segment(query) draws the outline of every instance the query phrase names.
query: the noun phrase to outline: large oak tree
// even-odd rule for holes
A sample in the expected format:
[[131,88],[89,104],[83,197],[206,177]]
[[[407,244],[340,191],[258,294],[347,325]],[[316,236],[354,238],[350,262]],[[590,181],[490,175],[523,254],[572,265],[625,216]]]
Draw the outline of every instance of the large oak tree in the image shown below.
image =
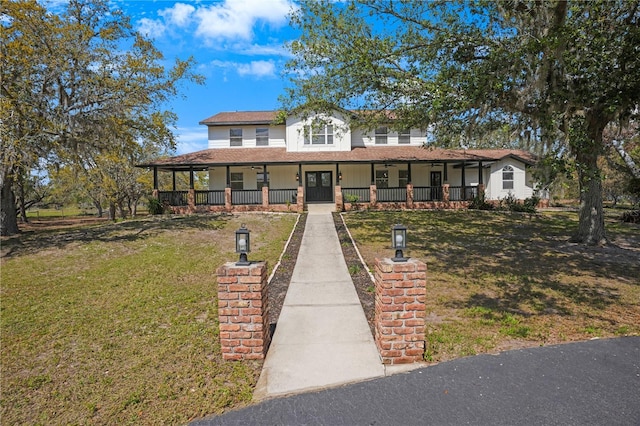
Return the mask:
[[95,159],[107,156],[126,158],[138,151],[140,141],[170,148],[174,143],[171,126],[175,124],[175,114],[165,109],[168,101],[178,94],[179,83],[186,79],[201,82],[201,77],[192,73],[193,60],[176,60],[172,67],[165,69],[165,59],[150,41],[133,29],[127,17],[105,0],[71,0],[62,13],[52,13],[34,0],[2,1],[0,8],[1,39],[0,122],[1,140],[0,163],[0,233],[5,236],[18,232],[14,190],[17,183],[34,168],[54,164],[96,164]]
[[293,57],[288,66],[292,84],[284,100],[285,107],[303,113],[339,109],[368,111],[355,119],[357,124],[372,127],[388,118],[388,110],[394,110],[397,127],[432,127],[438,143],[463,142],[472,146],[480,140],[485,147],[488,134],[500,134],[528,141],[537,152],[569,156],[577,169],[581,193],[580,224],[574,240],[588,244],[598,244],[606,241],[598,159],[604,151],[603,131],[610,122],[624,123],[637,111],[640,100],[640,13],[638,0],[597,1],[424,1],[379,0],[336,2],[329,0],[303,0],[291,19],[303,35],[290,45]]

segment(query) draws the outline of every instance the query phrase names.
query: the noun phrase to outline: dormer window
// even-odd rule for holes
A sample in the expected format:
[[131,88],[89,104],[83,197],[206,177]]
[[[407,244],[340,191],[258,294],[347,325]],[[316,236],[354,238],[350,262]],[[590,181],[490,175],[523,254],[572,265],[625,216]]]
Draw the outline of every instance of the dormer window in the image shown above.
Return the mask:
[[230,145],[231,147],[235,147],[242,146],[243,144],[243,138],[242,129],[240,128],[234,128],[230,129]]
[[311,144],[314,145],[333,145],[333,125],[328,125],[317,123],[306,128],[306,132],[307,134],[304,140],[305,145]]
[[375,129],[375,144],[387,144],[388,132],[388,128],[384,126],[383,127],[379,127]]

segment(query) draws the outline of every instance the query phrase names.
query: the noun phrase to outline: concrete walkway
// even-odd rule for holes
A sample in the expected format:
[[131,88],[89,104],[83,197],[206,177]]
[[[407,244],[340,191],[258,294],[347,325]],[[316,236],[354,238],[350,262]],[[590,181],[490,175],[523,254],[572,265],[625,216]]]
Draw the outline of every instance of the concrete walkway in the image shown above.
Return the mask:
[[331,214],[334,205],[309,205],[306,224],[297,261],[272,341],[254,395],[254,401],[269,397],[316,389],[384,376],[385,372],[362,308],[345,263]]

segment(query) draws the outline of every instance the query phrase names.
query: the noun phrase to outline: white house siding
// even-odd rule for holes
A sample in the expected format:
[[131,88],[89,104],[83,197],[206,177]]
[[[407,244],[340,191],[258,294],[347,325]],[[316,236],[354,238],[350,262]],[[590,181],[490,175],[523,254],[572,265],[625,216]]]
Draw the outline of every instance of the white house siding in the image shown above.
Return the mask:
[[340,168],[343,178],[341,182],[341,186],[347,188],[362,188],[369,187],[371,183],[370,174],[370,164],[340,164]]
[[350,151],[352,134],[345,120],[338,116],[334,117],[327,117],[323,119],[333,125],[333,144],[329,145],[316,145],[304,143],[305,135],[305,126],[308,126],[311,122],[309,119],[304,121],[298,117],[288,117],[286,123],[286,129],[287,151],[294,152],[311,152],[334,151]]
[[[297,166],[285,166],[268,166],[267,171],[269,175],[269,184],[271,189],[290,189],[297,188],[297,183],[295,178],[298,170]],[[230,166],[230,173],[243,172],[243,189],[257,189],[257,174],[262,173],[262,169],[254,169],[244,166]],[[224,190],[226,187],[226,166],[213,168],[209,170],[209,190]]]
[[[419,146],[424,144],[426,140],[425,132],[419,129],[410,129],[410,144],[399,144],[399,136],[398,132],[390,130],[387,136],[387,145],[405,146],[410,145]],[[353,131],[352,136],[352,147],[375,146],[375,130],[364,130],[358,129]]]
[[[517,199],[524,199],[533,196],[533,188],[531,183],[531,179],[527,172],[524,164],[514,159],[504,159],[491,165],[491,174],[487,184],[485,195],[487,199],[496,200],[507,198],[511,194]],[[502,178],[502,169],[508,165],[513,168],[514,176],[514,188],[510,190],[503,189]]]
[[210,149],[221,148],[230,148],[230,129],[242,128],[242,147],[256,147],[256,129],[269,127],[269,147],[286,147],[285,138],[286,130],[284,125],[277,126],[261,125],[239,126],[209,126],[208,131],[208,146]]

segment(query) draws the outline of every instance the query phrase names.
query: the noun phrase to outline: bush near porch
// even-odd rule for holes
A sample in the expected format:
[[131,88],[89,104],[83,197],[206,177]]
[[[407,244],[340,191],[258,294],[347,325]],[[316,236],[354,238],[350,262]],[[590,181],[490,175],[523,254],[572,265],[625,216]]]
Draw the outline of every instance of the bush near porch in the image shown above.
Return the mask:
[[640,334],[640,225],[620,222],[620,212],[607,210],[607,231],[613,245],[601,248],[581,246],[567,242],[578,225],[576,211],[544,211],[533,217],[515,213],[462,210],[455,211],[354,212],[342,214],[368,265],[372,267],[375,257],[392,257],[393,251],[390,247],[390,231],[393,224],[402,223],[408,227],[408,248],[404,254],[425,261],[427,265],[426,331],[426,361],[435,362],[481,353],[572,341]]
[[273,268],[296,221],[296,215],[242,214],[177,217],[158,217],[114,223],[98,222],[94,224],[64,228],[26,227],[22,235],[2,239],[1,390],[0,415],[4,424],[183,424],[192,419],[249,403],[261,366],[260,362],[222,362],[218,333],[215,271],[223,262],[236,260],[233,232],[244,222],[251,231],[252,245],[251,260],[267,260]]

